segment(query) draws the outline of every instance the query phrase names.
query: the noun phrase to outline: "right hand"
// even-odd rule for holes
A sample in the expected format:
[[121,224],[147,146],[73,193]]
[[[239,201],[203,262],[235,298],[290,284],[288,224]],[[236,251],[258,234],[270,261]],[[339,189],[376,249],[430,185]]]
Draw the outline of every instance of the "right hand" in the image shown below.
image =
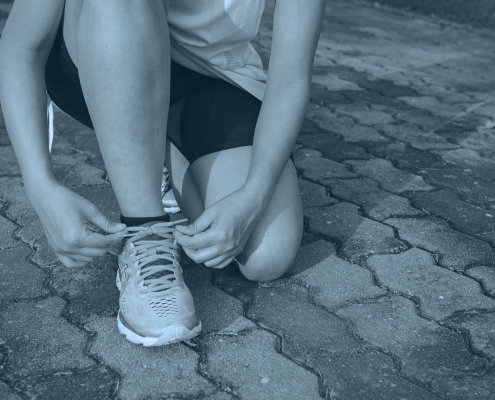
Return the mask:
[[[80,267],[86,265],[96,257],[105,255],[111,246],[118,244],[122,239],[126,229],[125,225],[111,221],[103,214],[89,201],[72,191],[57,182],[38,186],[35,191],[28,192],[31,201],[39,216],[49,244],[62,264],[68,267]],[[107,233],[106,235],[95,232],[95,227]]]

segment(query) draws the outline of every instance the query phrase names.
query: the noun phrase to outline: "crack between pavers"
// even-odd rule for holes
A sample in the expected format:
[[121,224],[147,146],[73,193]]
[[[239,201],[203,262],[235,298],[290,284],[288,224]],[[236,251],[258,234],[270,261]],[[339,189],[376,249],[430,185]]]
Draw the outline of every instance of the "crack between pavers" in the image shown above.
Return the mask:
[[[329,310],[320,304],[314,302],[307,287],[302,286],[306,291],[308,298],[310,304],[332,315],[336,318],[343,321],[346,327],[348,334],[368,349],[373,350],[390,357],[394,366],[396,374],[403,379],[427,391],[440,399],[444,398],[433,392],[427,384],[407,375],[402,372],[402,362],[399,356],[382,348],[373,345],[355,333],[351,326],[355,325],[352,322]],[[214,286],[231,296],[243,302],[244,306],[243,316],[252,322],[260,329],[265,330],[277,337],[280,341],[280,347],[277,352],[292,362],[304,368],[318,377],[319,392],[323,397],[327,391],[328,386],[324,382],[321,372],[312,368],[303,361],[298,360],[292,357],[283,350],[284,339],[282,335],[254,319],[248,317],[247,314],[249,307],[248,303],[252,303],[252,300],[248,302],[229,292],[221,285],[214,284]],[[383,296],[376,297],[378,299],[386,296],[391,297],[391,293],[387,288],[387,293]]]
[[[307,287],[306,287],[309,303],[341,320],[345,324],[347,332],[350,336],[363,345],[365,349],[372,350],[385,355],[391,359],[397,375],[403,379],[410,382],[419,387],[441,398],[438,394],[434,393],[428,385],[418,380],[403,373],[403,364],[399,356],[392,352],[384,348],[379,347],[372,344],[357,334],[353,328],[355,324],[351,321],[341,316],[337,312],[337,310],[351,305],[351,302],[335,309],[330,309],[315,301]],[[354,301],[353,304],[372,304],[381,298],[387,297],[390,298],[393,294],[387,287],[385,295],[377,296],[374,301],[364,302]]]
[[495,293],[490,293],[485,287],[485,285],[481,279],[472,276],[467,273],[469,270],[485,265],[473,265],[463,271],[459,271],[459,274],[473,280],[479,284],[482,294],[486,296],[487,297],[495,299]]
[[5,379],[0,376],[0,381],[2,382],[8,387],[18,396],[22,399],[31,400],[33,398],[29,396],[22,392],[19,388],[17,384],[20,380],[14,380],[11,385],[10,381],[9,381]]
[[317,301],[315,292],[313,287],[302,280],[297,278],[291,277],[291,283],[292,283],[303,288],[307,291],[309,303],[316,307],[336,316],[336,312],[340,309],[353,305],[372,304],[378,300],[382,298],[387,297],[394,293],[387,289],[389,288],[384,287],[374,284],[374,285],[387,292],[382,294],[373,296],[365,296],[358,299],[345,301],[334,306],[328,307],[323,305]]
[[0,178],[22,178],[22,175],[20,173],[18,173],[13,174],[0,174]]
[[[424,152],[433,155],[437,156],[440,162],[441,158],[438,154],[430,152],[430,150],[452,150],[458,149],[462,149],[462,146],[451,142],[449,138],[442,137],[447,141],[446,147],[442,147],[438,143],[434,148],[426,149],[413,146],[413,143],[398,139],[395,137],[391,136],[384,131],[376,128],[382,135],[388,138],[392,141],[404,144],[407,149],[412,149],[413,151]],[[399,169],[396,161],[389,160],[395,167]],[[399,128],[403,125],[398,123],[397,127]],[[456,146],[455,149],[452,148],[452,146]],[[418,129],[419,131],[419,126]]]
[[470,339],[465,333],[458,329],[449,325],[447,325],[445,321],[452,318],[459,313],[472,311],[484,313],[494,313],[493,310],[481,309],[474,309],[456,310],[451,314],[444,318],[437,320],[432,317],[428,317],[422,313],[421,308],[422,303],[420,298],[411,294],[405,293],[401,291],[395,291],[391,289],[387,286],[379,282],[381,284],[378,286],[393,295],[397,295],[401,297],[405,298],[415,304],[415,309],[417,316],[431,323],[433,323],[441,327],[449,329],[454,332],[460,334],[466,344],[470,353],[474,355],[485,359],[491,362],[492,360],[485,355],[473,349],[471,344]]
[[[33,250],[27,257],[27,262],[38,268],[48,277],[43,281],[43,285],[48,292],[48,294],[42,298],[57,297],[61,299],[65,302],[64,307],[60,313],[59,317],[64,319],[68,323],[83,333],[86,340],[82,351],[83,355],[95,361],[96,365],[101,367],[105,367],[113,376],[117,377],[116,387],[118,387],[121,377],[119,373],[107,365],[106,365],[94,355],[89,352],[94,338],[97,334],[76,323],[69,318],[68,308],[71,303],[69,298],[65,298],[63,295],[59,295],[57,291],[53,286],[53,268],[44,268],[32,261],[32,254],[37,252]],[[114,397],[115,395],[116,389],[114,392]]]
[[50,272],[50,282],[49,289],[54,292],[54,296],[61,298],[65,303],[64,307],[60,314],[60,318],[63,318],[66,322],[75,327],[83,334],[86,339],[82,350],[83,355],[94,361],[97,366],[106,368],[115,378],[114,388],[113,390],[112,397],[116,399],[119,386],[122,379],[121,375],[118,371],[107,365],[95,354],[90,351],[94,341],[96,339],[97,333],[86,328],[83,323],[79,323],[73,320],[70,316],[69,308],[71,304],[71,300],[69,296],[62,295],[58,294],[56,289],[53,286],[53,268]]
[[[412,204],[413,208],[422,210],[429,215],[439,218],[447,222],[450,228],[461,233],[472,236],[482,241],[489,243],[491,243],[477,236],[489,233],[494,233],[495,231],[491,231],[471,232],[468,233],[454,226],[456,224],[445,217],[433,211],[430,211],[423,208],[419,208],[416,204],[417,204],[417,200],[411,198],[406,196],[400,196],[408,200]],[[461,195],[446,188],[436,188],[433,190],[427,192],[430,193],[435,193],[441,191],[447,192],[459,198],[463,202],[474,207],[481,208],[481,211],[485,211],[488,213],[493,211],[479,204],[472,203],[467,200],[463,199]],[[414,193],[416,191],[406,191],[405,194]],[[405,216],[410,217],[414,218],[414,216]]]
[[26,244],[19,238],[18,234],[23,227],[20,224],[3,214],[4,212],[6,213],[8,209],[7,205],[6,201],[4,205],[5,206],[0,209],[0,215],[4,218],[16,226],[14,230],[10,236],[10,238],[17,242],[17,240],[20,244],[19,245],[15,244],[12,246],[5,247],[0,249],[12,249],[18,247],[22,244]]
[[[436,133],[436,131],[440,129],[465,116],[466,115],[470,114],[475,110],[480,107],[490,102],[487,101],[483,101],[470,107],[468,109],[461,112],[455,116],[449,119],[443,123],[434,128],[430,131],[427,133]],[[437,97],[431,96],[433,98],[437,101],[439,101]]]
[[[345,323],[348,334],[367,348],[387,356],[390,358],[395,369],[395,373],[404,380],[409,382],[432,394],[440,399],[446,399],[439,394],[434,392],[432,386],[404,373],[403,367],[403,363],[400,356],[391,351],[390,351],[385,348],[374,345],[363,338],[355,331],[355,323],[335,313],[329,312],[333,315],[341,319]],[[390,298],[393,294],[387,290],[386,297]]]
[[[488,201],[483,203],[467,198],[462,192],[455,192],[451,187],[437,183],[432,183],[427,175],[425,176],[426,171],[431,170],[441,171],[444,168],[426,168],[418,171],[417,174],[422,177],[427,184],[436,188],[435,190],[442,190],[449,191],[455,194],[464,202],[471,205],[484,208],[488,211],[493,211],[493,209],[490,210],[490,205],[495,204],[495,200]],[[485,180],[478,177],[472,176],[472,178],[483,182],[489,184],[493,184],[493,181]],[[395,165],[394,166],[398,169],[408,172],[412,173],[410,170],[401,169]],[[458,168],[456,164],[450,164],[454,168]]]
[[[461,274],[466,271],[475,267],[482,266],[494,266],[495,262],[487,263],[481,260],[468,263],[463,270],[457,270],[452,267],[450,267],[443,265],[442,261],[445,257],[443,255],[427,249],[420,245],[411,246],[411,248],[416,248],[431,254],[434,260],[434,264],[437,266],[445,269],[452,272]],[[449,221],[435,215],[432,216],[442,220],[448,224],[450,229],[456,232],[470,237],[475,240],[485,243],[495,252],[495,246],[491,244],[491,243],[472,235],[468,233],[462,232],[457,230],[450,225]],[[428,216],[420,217],[415,217],[411,216],[409,217],[402,217],[402,219],[428,219]],[[400,232],[398,228],[397,229],[398,239],[406,243],[411,244],[400,237]],[[395,228],[395,227],[384,222],[381,222],[385,225]],[[467,275],[465,276],[471,279],[475,279]],[[489,297],[493,297],[490,294]]]
[[[368,179],[377,184],[377,188],[385,192],[406,199],[411,205],[411,199],[402,194],[415,191],[406,191],[399,193],[392,192],[384,188],[380,182],[372,178],[358,173],[350,164],[345,163],[349,161],[357,161],[361,160],[352,158],[340,161],[336,161],[321,154],[321,158],[325,158],[338,163],[347,167],[348,170],[359,176],[356,178],[351,178],[347,177],[339,178],[333,177],[328,179],[340,179],[349,181],[355,179],[361,179],[363,178]],[[436,191],[445,190],[452,191],[448,186],[442,185],[432,184],[427,177],[421,175],[421,172],[412,171],[409,169],[400,168],[394,160],[389,160],[385,158],[375,156],[366,146],[358,145],[369,155],[375,159],[379,159],[389,161],[393,167],[400,171],[402,171],[419,176],[424,179],[425,183],[433,187],[434,189],[427,192],[431,193]],[[483,203],[477,203],[465,198],[461,193],[453,192],[464,202],[470,205],[481,207],[488,212],[492,211],[487,206],[491,202]],[[304,176],[304,169],[295,167],[300,171],[301,169],[304,180],[328,188],[328,186],[320,184],[320,181],[314,180]],[[301,149],[319,150],[312,147],[302,144],[301,145]],[[404,143],[408,148],[412,148],[409,143],[395,140],[398,142]],[[418,209],[415,205],[413,208],[430,213],[423,208]],[[478,179],[486,183],[492,183],[491,181],[487,181],[481,178]],[[337,197],[332,195],[332,197],[338,198]],[[434,154],[429,152],[425,153]],[[438,157],[440,156],[436,155],[434,156]]]
[[321,397],[326,398],[324,393],[327,393],[328,386],[324,382],[323,375],[321,372],[305,363],[304,361],[293,357],[284,351],[284,339],[283,335],[277,332],[271,328],[256,320],[248,317],[246,314],[244,317],[253,323],[257,328],[259,330],[265,331],[272,335],[276,337],[276,344],[275,349],[276,353],[282,356],[291,362],[295,364],[309,372],[317,377],[318,387],[318,392]]
[[[96,370],[100,369],[102,367],[97,365],[96,367],[83,369],[72,368],[68,368],[61,370],[54,370],[44,371],[40,373],[36,373],[25,375],[20,377],[14,381],[14,387],[8,386],[12,388],[17,391],[17,394],[21,395],[22,398],[31,399],[37,399],[36,393],[30,392],[22,392],[21,388],[25,386],[24,381],[29,378],[33,378],[34,382],[37,383],[53,376],[68,375],[74,376],[83,375]],[[109,397],[105,397],[105,400],[109,399]]]
[[[361,337],[351,329],[349,324],[355,325],[337,314],[338,310],[349,306],[353,304],[372,304],[381,298],[393,296],[400,296],[413,302],[415,305],[416,314],[421,318],[429,322],[451,330],[461,335],[470,353],[474,355],[482,358],[491,363],[493,361],[484,354],[477,351],[472,347],[469,336],[465,335],[462,331],[456,329],[450,326],[446,326],[443,321],[451,318],[455,313],[439,321],[433,319],[422,314],[421,309],[421,300],[415,296],[392,290],[387,286],[382,284],[375,275],[374,271],[365,266],[359,265],[365,269],[370,271],[373,276],[376,280],[376,286],[388,292],[379,296],[354,301],[334,307],[328,308],[316,301],[309,285],[305,285],[304,283],[295,281],[294,283],[302,287],[307,291],[309,302],[315,306],[343,320],[348,328],[348,333],[356,339],[358,339],[362,342],[366,343],[366,345],[391,357],[396,365],[398,375],[406,379],[438,396],[440,396],[433,392],[422,382],[402,373],[402,365],[399,356],[383,348],[374,346]],[[483,376],[491,372],[482,368],[480,368],[484,373]],[[467,310],[457,311],[460,313],[464,311],[473,311]],[[488,313],[492,313],[487,309]]]
[[[486,264],[481,261],[468,264],[465,270],[456,270],[451,267],[448,267],[442,264],[443,256],[425,248],[419,245],[417,246],[412,246],[412,244],[410,249],[416,248],[430,254],[433,260],[433,265],[448,271],[452,273],[460,275],[476,282],[479,284],[481,293],[487,297],[495,299],[495,295],[490,294],[485,288],[483,282],[480,280],[467,274],[467,270],[481,266],[486,266]],[[374,274],[375,273],[366,266],[362,266],[369,270]],[[403,239],[399,239],[409,244],[408,242]],[[388,255],[387,253],[383,255]]]
[[[324,186],[330,194],[330,197],[335,199],[342,203],[347,203],[352,204],[358,206],[358,211],[361,216],[371,220],[375,222],[389,226],[394,229],[395,227],[388,225],[383,222],[387,219],[394,218],[423,218],[427,216],[419,215],[413,216],[406,214],[392,214],[388,216],[383,219],[378,219],[373,217],[367,213],[364,209],[364,205],[342,197],[333,193],[331,187],[325,186],[320,184],[320,186]],[[408,198],[389,192],[385,192],[401,198],[407,201],[410,207],[419,211],[422,211],[428,214],[431,214],[424,209],[420,209],[415,206],[413,206]],[[346,181],[354,180],[358,180],[362,178],[331,178],[329,179],[348,180]],[[327,206],[314,206],[310,208],[325,207],[329,207]],[[328,205],[331,207],[334,205]],[[398,236],[395,237],[398,238]]]
[[229,292],[230,291],[225,290],[224,286],[215,284],[213,273],[212,276],[212,280],[211,284],[218,289],[230,296],[235,298],[243,303],[243,317],[252,322],[258,329],[266,331],[276,337],[277,342],[278,346],[275,347],[275,351],[282,356],[297,365],[317,376],[318,382],[318,391],[321,397],[325,398],[323,393],[326,393],[326,387],[323,383],[323,380],[321,372],[314,369],[304,363],[300,361],[295,359],[283,351],[283,336],[277,332],[274,331],[268,327],[258,322],[258,321],[248,317],[248,311],[251,304],[253,300],[247,301],[244,300],[238,296]]
[[[470,352],[475,355],[488,361],[492,365],[487,368],[487,374],[495,370],[495,359],[487,355],[481,351],[475,350],[473,343],[473,336],[467,328],[455,326],[455,322],[452,320],[456,318],[456,316],[464,314],[472,310],[458,310],[442,320],[442,326],[450,329],[462,336]],[[493,310],[491,311],[481,311],[477,313],[482,315],[489,314],[495,314]]]
[[[208,372],[207,369],[208,361],[208,357],[205,351],[200,346],[188,344],[186,340],[186,342],[181,343],[190,349],[198,355],[198,360],[196,366],[196,373],[212,384],[219,390],[228,394],[234,398],[239,399],[241,398],[232,386],[222,381]],[[192,339],[191,342],[194,343],[196,339]]]
[[[309,227],[305,226],[305,232],[309,233],[316,236],[320,237],[321,239],[333,244],[336,250],[336,254],[341,258],[345,260],[353,263],[357,263],[365,261],[370,257],[374,255],[383,255],[400,254],[408,250],[414,246],[407,248],[402,251],[380,252],[375,252],[363,254],[357,259],[352,259],[347,257],[341,252],[345,243],[341,240],[336,238],[314,230]],[[394,231],[394,239],[397,239],[409,246],[411,245],[408,242],[396,237]],[[372,220],[376,222],[382,223],[383,222]],[[384,224],[385,225],[392,228],[390,225]]]
[[114,384],[113,382],[112,398],[117,399],[117,395],[120,384],[122,381],[122,377],[120,373],[114,369],[104,363],[96,354],[92,354],[90,350],[97,335],[97,333],[89,330],[69,320],[66,316],[66,310],[70,304],[68,301],[62,311],[61,316],[70,324],[74,326],[82,332],[86,338],[86,341],[83,348],[83,355],[94,361],[97,367],[103,367],[108,370],[111,375],[116,378]]
[[[327,188],[330,192],[332,197],[340,201],[346,202],[357,205],[359,213],[371,220],[389,227],[393,230],[395,238],[406,244],[407,248],[405,250],[393,254],[399,254],[407,251],[413,248],[418,248],[430,254],[434,260],[434,264],[449,271],[466,277],[476,281],[479,285],[482,294],[490,298],[495,298],[495,296],[486,291],[482,282],[460,271],[455,270],[443,265],[441,261],[443,256],[420,246],[414,246],[406,240],[401,238],[399,230],[397,227],[390,225],[383,221],[374,219],[366,214],[362,208],[362,205],[350,202],[335,195],[331,192],[331,188]],[[336,242],[333,238],[328,237],[309,228],[309,224],[305,217],[305,231],[330,242],[335,245],[338,256],[343,259],[348,261],[353,262],[340,254],[340,251],[343,245],[340,241]],[[477,237],[458,230],[451,225],[450,221],[429,212],[426,213],[432,215],[446,222],[452,230],[469,236],[486,243],[492,248],[495,248],[491,243]],[[401,216],[397,217],[388,217],[391,218],[414,219],[428,219],[428,216]],[[361,261],[365,261],[374,254],[365,257]],[[471,264],[466,270],[477,266]],[[375,280],[375,276],[374,272],[366,267],[363,267],[371,271]],[[405,199],[409,202],[411,202],[409,198],[403,197]],[[413,202],[412,207],[418,209]],[[382,255],[386,255],[390,253],[382,253]],[[373,253],[377,255],[381,253]],[[314,208],[320,208],[315,206]]]
[[[442,216],[436,214],[431,211],[427,213],[445,222],[449,227],[452,231],[466,235],[470,237],[475,240],[478,240],[487,244],[493,249],[495,250],[495,246],[490,243],[490,242],[480,238],[470,233],[464,232],[458,229],[453,226],[451,221]],[[409,198],[389,191],[385,189],[381,186],[380,182],[375,180],[371,178],[360,175],[361,176],[369,179],[377,184],[378,188],[386,192],[397,196],[402,197],[411,202]],[[403,219],[428,219],[428,216],[420,216],[406,216],[400,217]],[[392,227],[385,222],[366,216],[366,218],[385,225]],[[346,202],[357,205],[361,210],[362,206],[361,205],[344,200]],[[412,205],[416,210],[422,211],[422,209],[418,209],[416,206]],[[433,192],[440,189],[436,188],[428,192]],[[337,199],[339,198],[332,193],[332,197]],[[413,191],[406,191],[403,193],[411,192],[415,192]],[[393,218],[394,217],[390,217],[386,219]],[[398,238],[402,241],[403,239]],[[351,170],[353,169],[351,165]]]

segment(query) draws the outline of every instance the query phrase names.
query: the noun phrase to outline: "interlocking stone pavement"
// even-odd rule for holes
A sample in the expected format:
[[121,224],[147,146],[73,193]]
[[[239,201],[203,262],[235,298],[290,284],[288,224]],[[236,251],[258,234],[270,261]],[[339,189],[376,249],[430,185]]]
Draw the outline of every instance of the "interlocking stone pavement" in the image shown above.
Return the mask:
[[[203,333],[193,340],[160,348],[145,348],[131,344],[117,330],[118,292],[115,286],[116,250],[81,269],[64,268],[50,249],[37,216],[25,194],[18,166],[0,112],[0,399],[9,399],[290,399],[397,399],[492,400],[495,386],[495,60],[493,32],[353,1],[329,1],[315,62],[311,101],[294,153],[302,193],[305,221],[304,240],[291,270],[279,280],[260,284],[245,280],[234,266],[213,271],[184,259],[185,275],[204,325]],[[60,181],[91,201],[110,218],[118,219],[119,207],[109,183],[94,133],[56,110],[56,137],[53,146],[53,168]],[[254,43],[267,66],[271,41],[274,0],[268,0],[260,31]],[[0,30],[5,23],[13,0],[0,0]]]

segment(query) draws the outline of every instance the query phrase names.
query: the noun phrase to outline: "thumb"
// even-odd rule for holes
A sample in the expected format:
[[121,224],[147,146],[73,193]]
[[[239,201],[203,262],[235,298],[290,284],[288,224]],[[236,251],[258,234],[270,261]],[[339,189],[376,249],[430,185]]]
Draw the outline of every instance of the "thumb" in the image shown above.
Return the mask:
[[180,232],[187,235],[192,236],[205,230],[211,225],[212,219],[207,212],[204,212],[197,220],[190,224],[186,226],[182,225],[176,225],[175,228]]
[[124,230],[126,227],[126,225],[121,223],[116,222],[109,219],[95,207],[95,208],[91,214],[87,216],[89,221],[102,230],[107,233],[117,233]]

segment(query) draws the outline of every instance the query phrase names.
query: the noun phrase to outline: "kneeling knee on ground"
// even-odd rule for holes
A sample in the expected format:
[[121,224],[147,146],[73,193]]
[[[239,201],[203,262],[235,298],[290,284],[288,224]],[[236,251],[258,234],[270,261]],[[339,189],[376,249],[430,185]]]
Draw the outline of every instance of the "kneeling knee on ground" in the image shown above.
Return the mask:
[[296,254],[296,250],[289,250],[285,252],[280,252],[277,254],[268,250],[262,252],[258,251],[246,257],[242,254],[236,258],[241,272],[245,278],[251,281],[271,281],[279,278],[285,274],[293,264]]

